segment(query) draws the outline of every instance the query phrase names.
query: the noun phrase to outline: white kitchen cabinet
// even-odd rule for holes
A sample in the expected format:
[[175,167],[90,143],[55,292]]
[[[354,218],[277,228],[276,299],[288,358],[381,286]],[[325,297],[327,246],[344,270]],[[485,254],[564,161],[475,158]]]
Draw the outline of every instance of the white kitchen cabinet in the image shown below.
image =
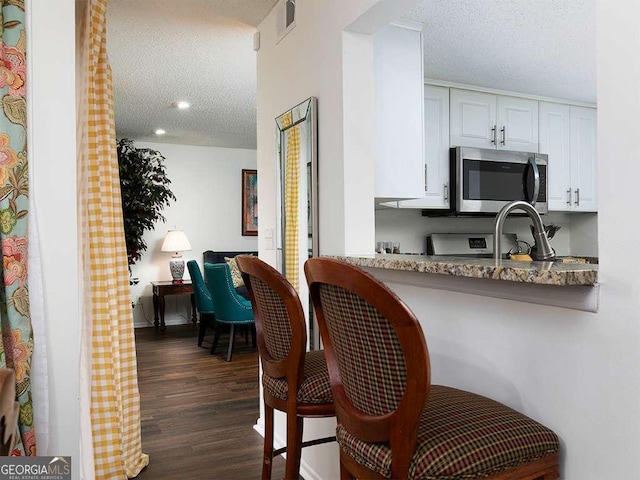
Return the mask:
[[548,153],[548,207],[550,211],[597,211],[597,179],[596,114],[596,109],[540,101],[540,153]]
[[597,117],[595,109],[590,108],[571,106],[571,165],[572,211],[597,211]]
[[375,113],[375,181],[374,192],[377,200],[392,200],[414,198],[424,197],[424,180],[423,98],[424,94],[422,40],[421,31],[397,26],[386,26],[376,34],[373,41]]
[[544,102],[540,102],[539,120],[540,152],[548,155],[548,209],[555,211],[569,211],[571,207],[571,160],[570,151],[571,135],[570,131],[571,123],[571,107],[568,105]]
[[424,107],[425,113],[424,132],[425,154],[425,184],[422,198],[400,201],[397,206],[401,208],[449,208],[449,88],[436,86],[424,85]]
[[450,92],[450,120],[451,146],[466,146],[471,147],[530,152],[538,152],[538,101],[530,99],[452,88]]

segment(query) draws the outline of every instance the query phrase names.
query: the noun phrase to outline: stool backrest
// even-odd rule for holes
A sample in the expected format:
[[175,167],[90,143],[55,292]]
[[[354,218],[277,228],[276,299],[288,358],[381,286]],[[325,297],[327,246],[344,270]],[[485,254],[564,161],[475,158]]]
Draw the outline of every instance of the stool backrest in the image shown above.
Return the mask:
[[412,312],[391,290],[361,269],[344,262],[327,258],[312,258],[305,263],[305,271],[324,346],[338,420],[352,435],[366,442],[378,442],[391,441],[392,445],[404,442],[415,443],[418,422],[429,391],[430,369],[427,347],[420,325]]
[[253,306],[259,352],[265,374],[277,378],[285,377],[292,382],[292,391],[296,391],[302,382],[307,339],[305,318],[302,306],[296,290],[278,271],[263,261],[254,256],[240,255],[235,258],[241,272]]

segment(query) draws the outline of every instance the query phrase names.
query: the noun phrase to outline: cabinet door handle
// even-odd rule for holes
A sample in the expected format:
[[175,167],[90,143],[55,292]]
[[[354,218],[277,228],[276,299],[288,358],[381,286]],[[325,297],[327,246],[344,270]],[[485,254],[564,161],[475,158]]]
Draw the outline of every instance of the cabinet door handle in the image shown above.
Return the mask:
[[503,126],[501,129],[501,145],[506,145],[506,126]]
[[492,133],[491,138],[491,144],[494,145],[496,144],[496,131],[497,127],[498,126],[494,125],[491,130]]
[[445,183],[444,186],[444,201],[447,202],[449,201],[449,194],[448,183]]
[[570,187],[566,192],[567,194],[567,204],[570,208],[572,200],[572,196],[571,194],[572,192]]
[[579,188],[577,188],[576,190],[575,188],[575,192],[576,198],[575,205],[578,206],[580,205],[580,197]]
[[427,174],[427,170],[428,166],[429,165],[425,164],[424,169],[424,188],[425,192],[428,192],[428,187]]

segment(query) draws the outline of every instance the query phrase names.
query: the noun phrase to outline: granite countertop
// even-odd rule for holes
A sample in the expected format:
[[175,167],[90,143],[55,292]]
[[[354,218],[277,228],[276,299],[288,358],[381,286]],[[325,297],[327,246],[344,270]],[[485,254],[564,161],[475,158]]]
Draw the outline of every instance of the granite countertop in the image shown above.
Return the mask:
[[546,285],[569,286],[589,286],[596,285],[598,280],[598,265],[567,261],[545,262],[531,262],[468,257],[407,255],[397,254],[378,254],[372,257],[339,256],[333,257],[361,267],[376,268],[391,270],[419,272],[452,276],[499,280]]

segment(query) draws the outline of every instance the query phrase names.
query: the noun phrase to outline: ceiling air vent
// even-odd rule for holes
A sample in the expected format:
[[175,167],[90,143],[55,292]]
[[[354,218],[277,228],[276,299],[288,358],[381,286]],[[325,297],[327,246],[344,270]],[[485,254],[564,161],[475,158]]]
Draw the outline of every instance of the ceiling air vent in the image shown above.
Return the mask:
[[295,26],[295,0],[280,0],[276,7],[276,17],[277,43],[281,41]]

